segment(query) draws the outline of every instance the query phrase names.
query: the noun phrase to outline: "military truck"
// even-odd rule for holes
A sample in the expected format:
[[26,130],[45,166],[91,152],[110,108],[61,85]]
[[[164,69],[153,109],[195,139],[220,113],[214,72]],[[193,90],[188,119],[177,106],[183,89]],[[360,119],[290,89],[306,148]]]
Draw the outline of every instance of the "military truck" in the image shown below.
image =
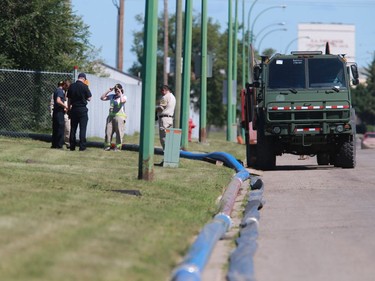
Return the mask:
[[261,57],[261,62],[253,66],[253,82],[247,84],[242,97],[243,102],[242,125],[245,130],[246,155],[247,165],[266,170],[276,168],[276,156],[286,153],[298,155],[316,155],[318,165],[331,165],[344,168],[354,168],[356,164],[355,114],[351,100],[351,84],[358,84],[358,71],[356,63],[348,63],[344,55],[335,55],[330,53],[328,44],[324,54],[320,51],[296,51],[289,54],[276,54],[269,58],[265,56]]

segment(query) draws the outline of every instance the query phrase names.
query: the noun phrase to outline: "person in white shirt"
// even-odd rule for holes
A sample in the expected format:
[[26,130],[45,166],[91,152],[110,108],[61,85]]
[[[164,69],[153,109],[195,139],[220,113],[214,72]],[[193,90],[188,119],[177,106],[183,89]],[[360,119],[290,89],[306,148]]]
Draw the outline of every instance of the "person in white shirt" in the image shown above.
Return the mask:
[[166,129],[173,127],[174,114],[176,103],[176,99],[168,85],[163,85],[160,89],[162,96],[159,102],[159,104],[156,108],[156,110],[158,118],[159,132],[160,142],[162,146],[162,147],[164,151],[165,145]]

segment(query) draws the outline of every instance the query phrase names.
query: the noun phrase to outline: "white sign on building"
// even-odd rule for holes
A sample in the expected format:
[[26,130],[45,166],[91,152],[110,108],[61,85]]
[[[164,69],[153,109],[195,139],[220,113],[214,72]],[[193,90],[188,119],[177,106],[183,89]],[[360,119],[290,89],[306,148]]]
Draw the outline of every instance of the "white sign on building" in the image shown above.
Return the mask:
[[320,51],[325,52],[325,48],[326,42],[329,42],[330,49],[330,53],[335,54],[344,54],[348,61],[355,61],[355,25],[335,23],[330,24],[316,23],[304,23],[302,24],[298,24],[298,50],[302,51],[306,50],[313,51]]

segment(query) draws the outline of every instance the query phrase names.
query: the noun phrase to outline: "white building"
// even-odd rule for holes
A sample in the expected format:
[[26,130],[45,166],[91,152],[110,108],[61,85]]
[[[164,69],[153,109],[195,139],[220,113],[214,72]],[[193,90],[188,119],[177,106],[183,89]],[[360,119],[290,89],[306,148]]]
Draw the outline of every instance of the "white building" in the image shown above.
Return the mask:
[[101,95],[110,88],[119,83],[123,86],[125,94],[127,97],[127,101],[125,105],[125,111],[127,115],[127,119],[125,129],[125,135],[132,135],[136,132],[140,132],[141,113],[142,91],[142,81],[137,77],[125,73],[103,64],[102,67],[102,71],[110,76],[108,77],[99,77],[91,74],[87,74],[87,78],[89,82],[89,87],[92,94],[92,100],[88,103],[89,115],[89,119],[87,131],[87,137],[104,137],[106,120],[109,112],[109,102],[100,100]]
[[355,25],[348,24],[334,23],[330,23],[326,24],[322,23],[302,23],[298,25],[298,50],[303,51],[303,50],[316,51],[321,50],[324,54],[326,42],[329,42],[330,49],[330,53],[335,54],[345,54],[345,56],[349,62],[355,62]]

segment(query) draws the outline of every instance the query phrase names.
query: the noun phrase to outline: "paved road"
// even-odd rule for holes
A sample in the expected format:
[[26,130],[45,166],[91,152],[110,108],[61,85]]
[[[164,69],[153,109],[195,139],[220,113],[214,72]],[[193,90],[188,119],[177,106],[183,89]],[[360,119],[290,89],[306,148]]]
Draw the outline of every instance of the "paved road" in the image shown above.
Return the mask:
[[315,156],[305,160],[298,160],[298,156],[286,155],[277,158],[277,170],[264,172],[262,178],[265,185],[264,199],[266,203],[261,212],[258,246],[254,259],[254,265],[257,281],[318,281],[371,281],[375,280],[375,150],[363,150],[357,148],[357,167],[353,169],[343,169],[330,166],[317,166]]

